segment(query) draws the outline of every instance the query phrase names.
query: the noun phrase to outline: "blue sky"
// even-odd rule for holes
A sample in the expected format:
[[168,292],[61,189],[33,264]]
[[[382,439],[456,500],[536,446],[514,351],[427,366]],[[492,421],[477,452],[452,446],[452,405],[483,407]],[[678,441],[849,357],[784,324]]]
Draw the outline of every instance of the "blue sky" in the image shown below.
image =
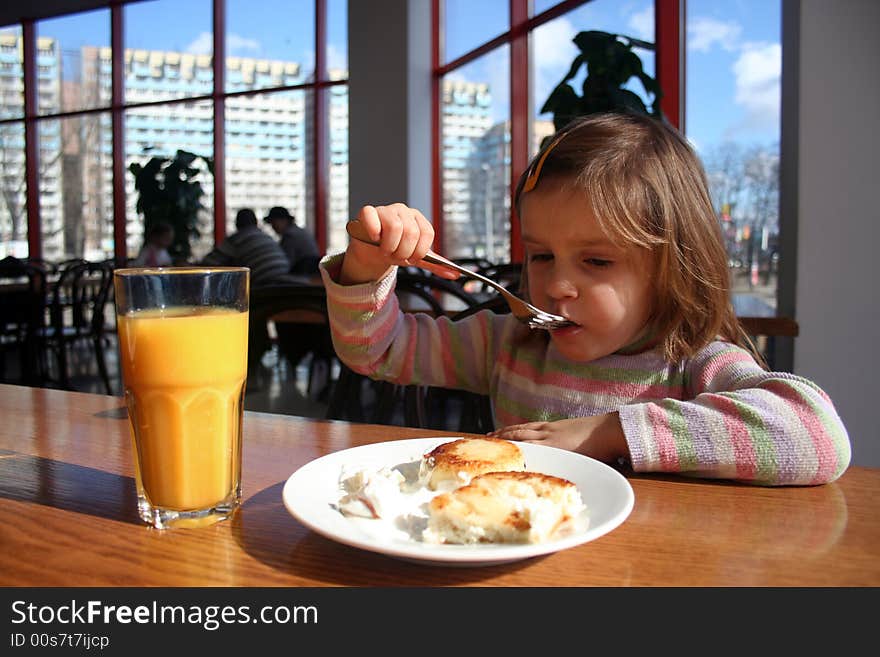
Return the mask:
[[[781,63],[780,2],[769,0],[687,0],[687,77],[686,134],[702,153],[726,140],[768,146],[779,142],[779,86]],[[571,40],[580,30],[601,29],[653,41],[653,3],[649,0],[595,0],[539,28],[533,35],[535,112],[566,71],[577,52]],[[311,0],[227,0],[228,54],[302,62],[307,71],[313,63],[313,12]],[[211,47],[211,3],[207,0],[155,0],[133,4],[126,8],[126,46],[208,53]],[[508,0],[447,0],[446,50],[448,61],[502,32],[508,20]],[[38,34],[59,37],[65,50],[85,45],[109,45],[109,10],[100,10],[38,23]],[[484,57],[456,73],[457,77],[490,83],[495,101],[493,110],[497,119],[506,118],[509,112],[506,97],[509,88],[506,47]],[[347,68],[345,0],[328,0],[329,66]],[[653,53],[640,51],[648,71],[654,70]],[[536,12],[554,4],[554,0],[535,0]]]

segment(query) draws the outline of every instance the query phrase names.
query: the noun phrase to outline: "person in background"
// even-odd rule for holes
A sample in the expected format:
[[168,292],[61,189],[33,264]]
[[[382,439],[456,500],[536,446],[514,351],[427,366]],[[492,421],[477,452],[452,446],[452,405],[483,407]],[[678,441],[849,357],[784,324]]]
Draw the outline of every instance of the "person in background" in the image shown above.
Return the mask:
[[238,211],[235,222],[237,231],[230,235],[203,258],[200,264],[211,266],[244,266],[250,268],[250,287],[257,287],[284,280],[290,269],[289,261],[279,245],[272,237],[259,228],[256,215],[253,210],[245,208]]
[[291,264],[291,273],[305,275],[317,273],[320,256],[319,248],[313,235],[309,232],[295,223],[295,219],[286,208],[279,206],[274,206],[270,210],[263,220],[271,225],[275,233],[280,236],[280,245]]
[[492,396],[496,429],[488,435],[568,449],[605,462],[628,462],[635,472],[665,472],[767,485],[813,485],[835,481],[849,465],[852,452],[848,434],[829,396],[813,382],[789,372],[767,372],[732,310],[726,253],[702,165],[687,141],[668,124],[637,114],[594,114],[567,125],[537,156],[520,179],[515,198],[525,251],[523,287],[533,305],[571,320],[574,325],[550,331],[530,329],[511,315],[483,311],[459,321],[401,312],[394,292],[397,267],[417,264],[452,279],[456,273],[421,262],[434,238],[432,226],[420,212],[401,204],[363,208],[357,216],[371,239],[380,241],[379,248],[351,239],[345,253],[323,258],[321,265],[335,350],[354,371],[397,383],[459,388]]
[[[231,234],[202,259],[200,264],[210,266],[242,266],[250,268],[250,284],[251,290],[274,284],[296,281],[289,273],[290,263],[278,243],[267,233],[260,229],[255,212],[250,208],[238,210],[235,221],[237,231]],[[248,370],[249,388],[254,389],[265,384],[270,375],[269,369],[262,365],[262,357],[271,345],[266,324],[250,322],[249,326],[248,345]]]
[[147,231],[144,244],[137,256],[131,263],[132,266],[143,267],[156,267],[171,266],[173,262],[168,250],[174,240],[175,234],[173,226],[169,223],[164,221],[158,221]]

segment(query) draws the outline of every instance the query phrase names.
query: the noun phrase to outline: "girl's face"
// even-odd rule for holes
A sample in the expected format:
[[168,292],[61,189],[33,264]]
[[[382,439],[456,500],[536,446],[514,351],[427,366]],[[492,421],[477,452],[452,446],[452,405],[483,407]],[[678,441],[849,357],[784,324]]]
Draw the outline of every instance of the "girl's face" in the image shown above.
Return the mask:
[[551,339],[558,350],[570,360],[586,362],[611,354],[643,337],[643,333],[652,310],[653,290],[651,283],[653,264],[647,250],[632,246],[621,248],[613,244],[603,233],[589,204],[579,191],[561,190],[545,183],[522,197],[521,208],[522,234],[528,268],[528,289],[532,303],[542,309],[561,315],[575,322],[577,326],[551,331]]

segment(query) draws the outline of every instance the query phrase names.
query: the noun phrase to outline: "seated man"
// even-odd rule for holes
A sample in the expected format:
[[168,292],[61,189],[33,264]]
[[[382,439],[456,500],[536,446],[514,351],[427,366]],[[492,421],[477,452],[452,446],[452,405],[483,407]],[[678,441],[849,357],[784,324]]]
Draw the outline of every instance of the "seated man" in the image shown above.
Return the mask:
[[290,263],[278,243],[259,228],[255,213],[249,209],[241,209],[236,216],[236,232],[230,235],[212,251],[204,257],[200,264],[219,266],[243,266],[251,268],[250,281],[251,287],[264,285],[284,281],[290,269]]
[[276,206],[272,208],[264,219],[280,237],[280,245],[291,264],[291,273],[307,275],[317,273],[320,256],[319,248],[313,235],[295,223],[294,218],[285,207]]
[[[252,209],[241,209],[236,216],[236,232],[230,235],[203,258],[200,264],[210,266],[244,266],[250,268],[250,285],[252,289],[277,283],[289,283],[296,279],[289,274],[290,263],[278,243],[269,235],[259,228],[256,215]],[[249,326],[248,369],[249,389],[257,389],[267,373],[261,362],[264,353],[271,345],[265,322],[257,324],[252,322]]]

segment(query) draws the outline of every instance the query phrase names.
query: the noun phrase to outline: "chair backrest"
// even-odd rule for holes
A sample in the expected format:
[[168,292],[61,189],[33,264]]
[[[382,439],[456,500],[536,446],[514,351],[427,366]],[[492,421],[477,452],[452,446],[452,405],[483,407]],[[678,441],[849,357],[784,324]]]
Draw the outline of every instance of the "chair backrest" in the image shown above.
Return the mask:
[[423,274],[414,274],[402,269],[398,271],[396,289],[402,309],[410,312],[427,311],[435,316],[450,315],[478,304],[479,300],[473,295],[467,292],[459,281],[448,280],[429,273]]
[[22,260],[10,256],[0,261],[0,303],[0,330],[4,334],[23,338],[32,335],[42,327],[46,300],[46,274],[41,268]]
[[[78,335],[102,335],[105,325],[105,309],[112,289],[113,267],[109,261],[93,262],[81,260],[72,260],[62,269],[59,277],[54,286],[50,310],[50,321],[57,334],[67,329],[71,329]],[[70,322],[64,321],[69,317]]]

